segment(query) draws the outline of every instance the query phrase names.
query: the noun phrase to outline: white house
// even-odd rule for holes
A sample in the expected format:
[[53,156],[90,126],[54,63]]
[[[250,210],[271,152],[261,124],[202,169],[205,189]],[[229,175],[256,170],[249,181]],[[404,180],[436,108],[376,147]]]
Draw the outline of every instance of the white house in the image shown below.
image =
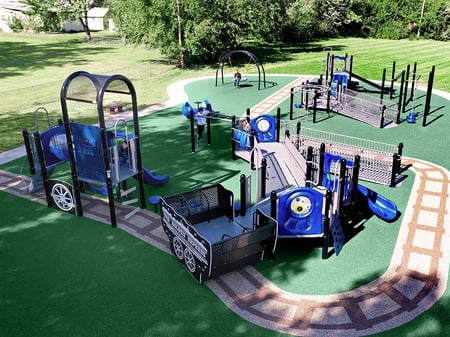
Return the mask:
[[[0,31],[8,32],[12,32],[12,31],[8,24],[13,16],[23,21],[27,16],[24,12],[27,6],[19,0],[0,0]],[[108,8],[93,7],[88,12],[88,25],[91,31],[103,31],[105,26],[104,19],[109,10]],[[66,23],[62,26],[64,31],[83,31],[83,27],[78,19],[72,20],[68,19]],[[109,27],[111,27],[111,23],[109,23]]]
[[[88,10],[87,14],[88,18],[88,26],[91,31],[103,31],[105,26],[104,19],[109,10],[108,8],[95,7]],[[64,24],[63,29],[65,31],[73,31],[71,32],[83,31],[83,27],[78,18],[73,20],[69,20]]]

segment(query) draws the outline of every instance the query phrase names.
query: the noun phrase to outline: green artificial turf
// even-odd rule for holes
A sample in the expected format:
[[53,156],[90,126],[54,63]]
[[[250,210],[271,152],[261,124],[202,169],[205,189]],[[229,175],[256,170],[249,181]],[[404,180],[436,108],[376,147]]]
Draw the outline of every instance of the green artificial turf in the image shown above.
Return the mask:
[[122,231],[86,218],[81,218],[50,209],[42,205],[0,191],[2,221],[0,227],[0,329],[2,337],[40,336],[44,337],[95,336],[186,336],[186,332],[200,336],[220,336],[225,330],[229,336],[282,336],[267,330],[256,327],[234,314],[205,286],[198,286],[173,257]]

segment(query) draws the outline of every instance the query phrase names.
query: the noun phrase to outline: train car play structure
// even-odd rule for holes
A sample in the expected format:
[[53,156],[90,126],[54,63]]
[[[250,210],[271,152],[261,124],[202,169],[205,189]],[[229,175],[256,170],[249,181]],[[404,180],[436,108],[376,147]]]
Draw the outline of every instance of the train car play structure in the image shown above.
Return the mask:
[[200,282],[274,254],[280,239],[309,239],[322,240],[322,259],[330,256],[330,244],[333,248],[337,256],[345,245],[345,225],[342,221],[342,215],[347,211],[364,209],[386,221],[393,221],[398,215],[396,204],[359,183],[360,156],[356,155],[352,160],[347,160],[341,156],[326,152],[324,143],[316,150],[310,145],[304,153],[298,146],[297,138],[290,136],[288,131],[280,138],[280,121],[269,115],[261,115],[252,119],[248,116],[233,124],[232,132],[233,156],[248,161],[252,170],[256,172],[256,201],[251,203],[252,177],[242,174],[240,178],[240,201],[234,201],[234,194],[219,184],[161,198],[161,214],[164,230],[169,239],[173,253],[195,279]]
[[[37,121],[35,132],[22,131],[32,178],[28,188],[31,193],[44,188],[49,208],[53,207],[83,216],[81,193],[88,190],[107,196],[110,210],[111,225],[115,227],[117,223],[115,208],[116,201],[135,207],[131,212],[125,215],[126,218],[133,216],[139,209],[145,208],[144,184],[162,185],[168,181],[169,175],[159,176],[153,171],[146,170],[142,165],[140,147],[139,124],[136,95],[133,85],[127,78],[121,75],[106,76],[80,71],[70,75],[63,84],[60,95],[63,118],[57,125],[51,126],[46,108],[35,110],[35,117],[42,110],[47,113],[48,129],[41,132]],[[124,120],[117,120],[112,128],[107,128],[104,113],[104,95],[119,95],[124,100],[129,100],[133,114],[132,131],[128,131],[128,123]],[[98,114],[98,125],[88,125],[72,121],[69,117],[68,101],[94,105]],[[54,168],[69,162],[72,182],[51,178]],[[137,181],[137,185],[127,189],[127,181],[132,177]]]
[[260,260],[266,255],[273,254],[275,250],[277,233],[276,221],[259,210],[255,212],[250,222],[241,222],[234,218],[234,201],[233,193],[219,184],[214,185],[175,195],[161,198],[161,215],[163,228],[169,239],[172,252],[185,267],[190,274],[200,283],[216,276],[245,265],[254,263]]

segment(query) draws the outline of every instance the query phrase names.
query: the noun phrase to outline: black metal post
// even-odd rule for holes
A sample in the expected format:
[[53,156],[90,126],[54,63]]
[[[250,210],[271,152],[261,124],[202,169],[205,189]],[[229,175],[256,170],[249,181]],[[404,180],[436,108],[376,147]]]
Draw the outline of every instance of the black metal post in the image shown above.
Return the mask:
[[360,156],[356,154],[354,161],[354,163],[352,175],[352,194],[351,196],[352,204],[355,205],[357,201],[358,191],[359,176],[360,162]]
[[243,174],[241,174],[240,179],[240,214],[241,216],[245,216],[246,215],[247,195],[246,180],[246,176]]
[[431,70],[429,74],[429,76],[427,88],[426,100],[425,104],[423,122],[423,127],[427,126],[426,119],[430,112],[431,99],[434,79],[435,69],[435,65],[433,65]]
[[312,164],[313,154],[313,150],[312,146],[308,146],[307,151],[307,156],[306,161],[307,159],[306,170],[306,178],[305,176],[306,182],[306,187],[311,187],[312,173]]
[[266,187],[267,179],[266,181],[267,169],[267,162],[266,158],[263,158],[261,163],[260,180],[260,186],[261,186],[260,190],[261,196],[260,194],[259,199],[261,199],[265,197],[266,195]]
[[270,197],[270,215],[273,219],[277,219],[277,203],[278,197],[276,191],[272,191]]
[[322,255],[322,259],[327,259],[328,257],[329,237],[331,222],[330,215],[330,210],[332,199],[332,192],[329,188],[326,192],[325,201],[325,217],[323,227],[324,225],[323,232],[323,238]]
[[407,101],[408,85],[410,73],[410,64],[407,65],[406,74],[404,90],[403,105],[403,109],[402,113],[404,113],[406,109],[406,105],[410,102]]
[[25,129],[23,129],[22,132],[25,147],[28,161],[29,163],[29,169],[31,174],[34,175],[35,173],[34,159],[32,154],[32,150],[28,131]]
[[231,142],[232,156],[232,160],[236,160],[236,142],[234,136],[235,131],[236,127],[236,117],[234,114],[231,119]]
[[290,114],[289,116],[290,120],[293,120],[293,115],[294,99],[294,88],[293,86],[290,90],[290,110],[289,114]]
[[394,89],[395,73],[396,63],[397,62],[393,61],[391,77],[391,81],[390,88],[391,89],[390,94],[390,99],[393,99]]
[[191,143],[191,152],[194,153],[195,153],[195,138],[194,121],[194,112],[192,109],[190,112],[190,119]]
[[206,117],[207,134],[207,144],[210,145],[211,143],[211,122],[210,118]]
[[277,109],[276,126],[276,142],[279,142],[280,140],[280,133],[281,115],[281,109],[279,106]]
[[34,134],[35,141],[35,145],[39,161],[41,168],[41,172],[43,183],[45,193],[48,207],[52,207],[52,200],[50,188],[48,178],[47,170],[46,166],[44,153],[42,145],[41,136],[40,134],[37,130]]
[[325,156],[326,145],[323,143],[322,142],[320,146],[319,159],[319,176],[318,185],[321,186],[323,181],[324,168]]
[[338,163],[340,164],[339,183],[339,194],[338,198],[339,202],[339,209],[342,207],[343,203],[345,187],[346,173],[346,161],[347,160],[343,159]]

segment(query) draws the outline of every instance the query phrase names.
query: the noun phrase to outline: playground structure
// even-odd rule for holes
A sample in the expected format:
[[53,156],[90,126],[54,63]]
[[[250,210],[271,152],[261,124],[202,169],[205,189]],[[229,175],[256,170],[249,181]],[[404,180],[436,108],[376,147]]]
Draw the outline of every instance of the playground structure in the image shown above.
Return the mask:
[[251,176],[240,175],[240,201],[235,203],[232,193],[219,184],[161,198],[161,214],[164,230],[170,241],[170,245],[174,254],[192,276],[200,283],[210,278],[262,259],[265,254],[273,255],[279,239],[320,239],[322,243],[322,259],[328,258],[330,253],[329,246],[332,241],[335,254],[339,254],[345,243],[345,229],[341,220],[344,211],[364,209],[386,221],[392,221],[398,217],[398,210],[394,203],[359,183],[360,165],[360,155],[355,155],[352,161],[338,155],[327,153],[325,144],[320,144],[320,148],[315,150],[310,144],[304,154],[296,144],[298,139],[291,139],[288,131],[280,138],[280,123],[270,115],[261,115],[250,120],[249,114],[237,126],[233,117],[233,155],[249,162],[252,170],[256,170],[257,194],[255,204],[251,203]]
[[[353,72],[353,56],[343,56],[333,55],[327,52],[326,66],[322,65],[325,75],[321,74],[317,82],[310,82],[291,88],[291,97],[290,118],[294,118],[294,108],[304,108],[313,114],[313,123],[317,122],[316,115],[317,111],[335,112],[366,123],[382,128],[391,125],[395,125],[401,123],[401,114],[405,113],[407,105],[412,102],[413,106],[406,120],[410,123],[415,121],[418,114],[416,110],[416,101],[418,82],[423,76],[417,73],[417,63],[415,63],[411,74],[410,64],[396,76],[396,65],[393,61],[392,72],[392,79],[388,81],[386,77],[386,69],[383,69],[381,84],[367,79]],[[423,127],[427,124],[426,120],[430,112],[431,97],[434,77],[435,67],[433,66],[428,76],[426,97],[423,112]],[[400,79],[399,92],[395,98],[396,88],[393,84]],[[359,82],[363,82],[365,86],[360,86]],[[390,81],[390,87],[385,83]],[[380,96],[373,96],[374,92]]]
[[[300,121],[285,121],[281,120],[281,112],[278,108],[276,118],[263,116],[252,120],[251,122],[253,129],[257,124],[260,128],[266,128],[267,130],[263,135],[272,141],[280,142],[280,135],[285,135],[297,150],[301,153],[306,156],[307,150],[310,146],[318,152],[323,143],[325,147],[324,151],[333,155],[339,156],[348,161],[352,161],[358,155],[360,159],[359,179],[391,186],[395,187],[397,183],[403,179],[402,173],[405,169],[402,165],[403,142],[396,145],[379,142],[307,128],[302,126]],[[254,135],[242,129],[242,126],[234,121],[232,126],[234,134],[232,145],[232,154],[233,158],[239,157],[247,159],[249,150],[253,149],[257,143]],[[245,118],[250,122],[250,111],[248,108]],[[257,154],[252,154],[251,161],[253,166]]]
[[[235,66],[231,60],[233,55],[237,54],[241,54],[249,58],[249,63],[253,63],[256,67],[258,72],[258,90],[261,90],[261,80],[265,89],[266,87],[266,80],[264,66],[254,54],[246,50],[235,50],[227,53],[220,58],[216,71],[216,77],[215,86],[218,87],[219,71],[220,68],[221,85],[225,84],[224,83],[224,67],[227,63],[231,67]],[[241,81],[243,82],[247,79],[244,75]]]
[[[257,142],[273,142],[275,137],[286,134],[298,151],[305,155],[309,145],[314,149],[319,149],[322,143],[326,144],[325,152],[340,156],[348,161],[353,161],[357,154],[360,158],[361,167],[359,176],[361,180],[373,182],[395,187],[403,178],[402,173],[406,169],[402,165],[403,143],[396,145],[374,141],[307,128],[302,126],[300,121],[296,121],[291,119],[287,121],[281,120],[281,110],[277,109],[277,118],[259,117],[250,120],[250,109],[246,109],[246,114],[237,122],[236,117],[214,111],[210,102],[206,100],[202,102],[196,102],[202,105],[208,110],[207,123],[207,143],[211,145],[210,119],[216,119],[231,122],[232,132],[232,158],[240,157],[242,152],[247,157],[247,152],[255,147],[255,139],[251,134],[250,130],[267,130],[259,133],[262,137]],[[196,145],[194,122],[197,109],[187,102],[182,106],[182,114],[190,119],[191,141],[192,152],[195,153]],[[252,164],[253,168],[256,154],[252,154]],[[279,137],[274,141],[279,142]]]
[[276,246],[277,226],[274,220],[258,210],[250,223],[240,223],[234,220],[233,193],[219,184],[206,187],[167,197],[161,198],[161,217],[164,230],[169,239],[171,249],[174,254],[192,276],[200,283],[218,275],[228,272],[245,265],[254,263],[262,259],[265,254],[273,254]]
[[[122,75],[105,76],[79,71],[70,75],[63,84],[60,95],[63,119],[57,126],[51,126],[49,121],[47,130],[40,132],[38,124],[35,132],[31,133],[24,129],[23,134],[28,160],[33,178],[29,191],[33,192],[43,187],[46,194],[48,206],[75,213],[79,216],[83,216],[81,193],[86,189],[108,196],[111,224],[114,228],[117,224],[114,201],[119,200],[125,205],[138,204],[125,218],[131,217],[141,208],[145,208],[144,183],[155,184],[164,184],[170,178],[166,176],[158,176],[155,172],[147,171],[142,167],[136,95],[132,83]],[[121,95],[130,98],[133,115],[133,132],[128,132],[127,122],[123,120],[116,121],[113,130],[108,129],[105,123],[103,102],[105,94]],[[69,117],[67,101],[97,105],[99,126],[82,124],[71,121]],[[64,181],[49,179],[55,167],[69,162],[72,176],[72,185]],[[135,178],[139,184],[127,189],[128,178]],[[129,196],[135,193],[139,194],[133,198]]]

